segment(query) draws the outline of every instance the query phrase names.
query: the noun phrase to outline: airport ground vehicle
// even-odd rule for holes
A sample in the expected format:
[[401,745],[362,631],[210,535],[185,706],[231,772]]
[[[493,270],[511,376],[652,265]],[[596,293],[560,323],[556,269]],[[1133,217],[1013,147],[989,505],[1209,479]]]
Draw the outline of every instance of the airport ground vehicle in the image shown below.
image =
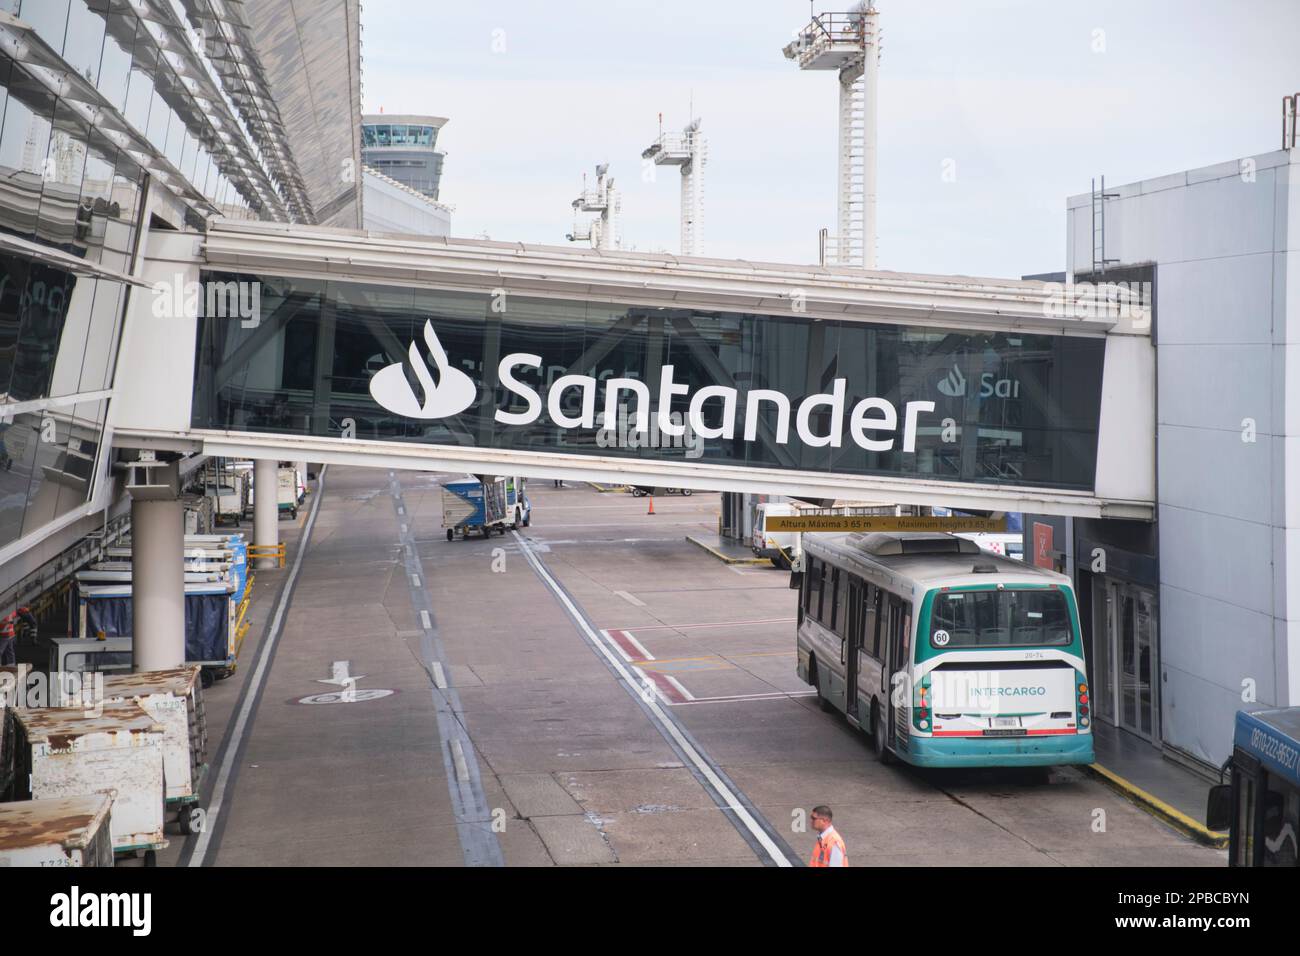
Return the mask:
[[1239,711],[1236,716],[1233,753],[1222,769],[1230,774],[1230,781],[1211,788],[1207,804],[1207,828],[1229,832],[1229,866],[1296,867],[1300,854],[1297,842],[1300,838],[1300,707],[1252,712]]
[[247,510],[246,502],[248,497],[243,477],[237,474],[223,474],[217,482],[209,481],[204,485],[203,492],[206,496],[213,499],[213,514],[218,521],[233,521],[237,526]]
[[642,497],[655,494],[670,495],[679,493],[683,496],[691,496],[692,490],[688,488],[683,488],[679,489],[670,487],[664,488],[649,486],[632,486],[631,492],[634,497]]
[[486,538],[495,530],[499,534],[504,534],[506,530],[528,526],[531,521],[531,504],[527,495],[525,479],[517,477],[489,476],[475,476],[442,483],[442,524],[449,542],[458,536],[465,538],[473,531]]
[[[304,476],[294,467],[280,467],[277,471],[277,508],[281,516],[286,515],[295,519],[305,496],[305,487]],[[251,516],[254,508],[255,492],[255,482],[249,483],[245,516]]]
[[791,577],[800,587],[797,642],[798,674],[817,689],[824,709],[842,711],[852,724],[871,733],[878,758],[887,763],[897,759],[925,767],[1044,766],[1094,762],[1091,705],[1075,597],[1068,577],[980,551],[976,543],[946,533],[874,533],[805,537],[805,569]]

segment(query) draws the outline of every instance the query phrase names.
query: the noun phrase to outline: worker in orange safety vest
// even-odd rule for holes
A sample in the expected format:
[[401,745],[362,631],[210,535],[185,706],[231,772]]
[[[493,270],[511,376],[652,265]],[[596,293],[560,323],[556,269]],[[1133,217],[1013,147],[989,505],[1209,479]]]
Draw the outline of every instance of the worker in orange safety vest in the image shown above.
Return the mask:
[[828,806],[820,805],[811,810],[810,817],[813,827],[819,834],[809,863],[809,867],[845,867],[849,865],[844,840],[832,826],[832,811]]
[[34,629],[37,625],[36,619],[27,606],[19,606],[8,615],[0,619],[0,666],[12,665],[16,664],[16,648],[17,626],[19,619]]

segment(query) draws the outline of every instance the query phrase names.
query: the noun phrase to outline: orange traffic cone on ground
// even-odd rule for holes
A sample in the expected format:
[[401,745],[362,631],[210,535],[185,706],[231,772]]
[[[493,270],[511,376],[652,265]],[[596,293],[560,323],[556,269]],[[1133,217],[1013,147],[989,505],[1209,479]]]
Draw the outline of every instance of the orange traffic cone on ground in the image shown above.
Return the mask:
[[647,515],[655,515],[653,494],[648,497],[649,505]]

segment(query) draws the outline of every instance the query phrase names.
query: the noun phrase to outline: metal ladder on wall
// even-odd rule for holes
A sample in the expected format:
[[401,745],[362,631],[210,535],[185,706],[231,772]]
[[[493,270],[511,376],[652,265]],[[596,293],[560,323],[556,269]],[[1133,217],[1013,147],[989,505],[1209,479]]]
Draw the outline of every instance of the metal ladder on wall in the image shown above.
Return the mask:
[[865,264],[865,181],[864,160],[865,156],[864,75],[859,64],[841,73],[838,184],[837,237],[833,254],[836,264],[862,268]]
[[1092,225],[1092,273],[1105,274],[1107,265],[1117,264],[1119,259],[1107,259],[1105,255],[1105,202],[1109,199],[1118,198],[1119,193],[1106,193],[1104,174],[1100,179],[1100,187],[1095,177],[1092,181],[1091,203]]

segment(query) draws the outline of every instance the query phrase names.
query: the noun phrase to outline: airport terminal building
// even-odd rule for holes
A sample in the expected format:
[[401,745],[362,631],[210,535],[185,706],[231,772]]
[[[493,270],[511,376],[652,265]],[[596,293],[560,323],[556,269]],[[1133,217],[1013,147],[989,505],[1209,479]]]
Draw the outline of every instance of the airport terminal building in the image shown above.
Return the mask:
[[[1106,239],[1097,258],[1095,196],[1069,200],[1067,263],[1070,277],[1149,284],[1147,328],[1044,312],[1049,296],[1039,284],[673,257],[364,233],[365,165],[377,165],[375,184],[408,212],[435,211],[443,157],[435,148],[439,117],[361,116],[359,0],[0,0],[0,611],[40,590],[78,560],[75,549],[123,529],[131,508],[114,444],[137,450],[150,427],[203,454],[486,471],[508,458],[519,470],[586,478],[618,470],[637,483],[676,473],[684,486],[765,491],[953,506],[1025,511],[1026,556],[1057,563],[1077,579],[1100,718],[1155,746],[1208,765],[1228,756],[1235,709],[1300,703],[1300,238],[1295,149],[1121,187],[1102,199]],[[605,368],[628,393],[653,381],[685,412],[739,401],[732,420],[709,423],[698,463],[650,450],[611,466],[585,407],[554,411],[535,430],[541,393],[508,386],[547,355],[547,381]],[[462,406],[515,396],[513,407],[451,420],[464,434],[374,401],[376,375],[417,353],[416,336],[479,377]],[[266,281],[262,329],[160,315],[143,300],[172,275],[201,278]],[[746,536],[748,507],[724,503],[725,524]],[[767,417],[747,414],[762,385]],[[872,436],[900,424],[899,446]],[[844,418],[844,444],[823,431]],[[512,313],[494,307],[509,282]],[[376,231],[404,231],[396,212]],[[907,409],[941,414],[918,425]],[[985,372],[996,403],[980,401]]]
[[67,549],[122,528],[130,507],[112,457],[114,398],[128,308],[152,292],[139,277],[152,235],[185,230],[198,236],[209,217],[360,227],[359,4],[354,0],[310,0],[291,4],[198,0],[0,0],[0,600],[7,605],[38,591],[78,557]]

